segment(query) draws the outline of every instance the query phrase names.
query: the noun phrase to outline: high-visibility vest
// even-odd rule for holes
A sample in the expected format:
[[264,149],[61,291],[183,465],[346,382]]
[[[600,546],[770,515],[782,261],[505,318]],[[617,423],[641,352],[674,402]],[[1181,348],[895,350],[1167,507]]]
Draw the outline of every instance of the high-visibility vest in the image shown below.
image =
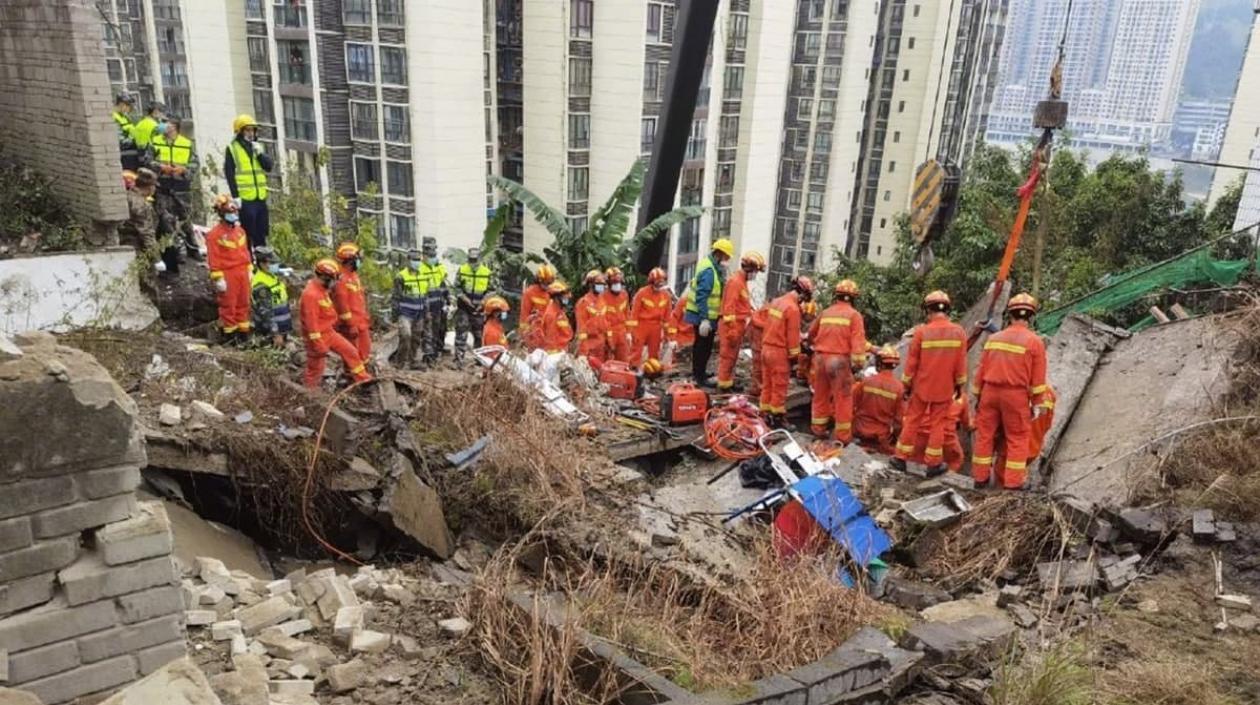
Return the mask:
[[137,147],[143,149],[147,148],[152,141],[158,126],[158,121],[150,116],[146,116],[136,123],[133,129],[132,135]]
[[444,264],[431,265],[426,262],[421,263],[420,274],[428,279],[428,287],[427,291],[429,299],[445,298],[447,294],[446,283],[447,270]]
[[287,285],[269,272],[261,269],[254,272],[251,284],[251,288],[262,286],[270,290],[272,297],[272,320],[276,327],[276,331],[280,333],[287,333],[292,331],[292,318]]
[[182,134],[176,136],[173,144],[169,143],[164,135],[157,135],[153,137],[152,144],[156,160],[161,164],[180,166],[187,166],[191,160],[193,148],[193,142]]
[[233,140],[230,144],[229,150],[233,157],[235,169],[235,180],[239,197],[243,201],[259,201],[267,199],[267,176],[257,156],[252,150],[248,150],[237,140]]
[[700,276],[707,270],[713,270],[713,287],[707,299],[707,317],[711,320],[719,319],[722,300],[722,282],[717,269],[713,263],[711,257],[705,257],[698,265],[690,285],[690,294],[685,310],[690,313],[699,314],[699,309],[694,300],[695,294],[698,290]]
[[119,129],[120,135],[120,139],[133,139],[133,135],[134,125],[129,117],[116,111],[112,113],[112,117]]
[[475,271],[470,264],[466,263],[461,265],[458,271],[458,277],[462,290],[476,301],[482,297],[489,288],[491,271],[487,265],[480,264]]
[[402,294],[398,302],[399,312],[402,317],[414,320],[418,319],[423,315],[425,308],[425,299],[428,293],[430,280],[424,273],[405,268],[398,271],[397,277],[402,285]]

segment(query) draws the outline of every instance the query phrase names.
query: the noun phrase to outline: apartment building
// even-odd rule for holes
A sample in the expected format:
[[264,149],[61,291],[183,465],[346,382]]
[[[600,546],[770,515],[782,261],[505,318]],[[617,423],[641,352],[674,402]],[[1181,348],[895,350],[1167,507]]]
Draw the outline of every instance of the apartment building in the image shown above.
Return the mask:
[[[1218,161],[1224,164],[1239,165],[1250,165],[1257,153],[1255,149],[1260,138],[1260,30],[1260,0],[1256,0],[1253,6],[1253,21],[1248,44],[1238,79],[1233,101],[1219,154]],[[1216,169],[1209,196],[1209,203],[1214,203],[1244,172],[1238,169],[1221,167]]]
[[[494,4],[494,51],[486,69],[493,72],[495,92],[493,97],[495,122],[492,134],[497,140],[495,144],[497,160],[493,173],[522,182],[524,178],[523,142],[524,138],[523,91],[523,33],[522,0],[496,0]],[[523,210],[518,204],[504,233],[504,245],[519,252],[523,247]]]
[[191,132],[193,115],[185,38],[185,30],[181,7],[186,0],[112,0],[97,4],[101,13],[106,52],[106,65],[113,93],[128,92],[138,97],[137,112],[141,112],[156,101],[165,103],[169,112],[190,120],[188,127]]

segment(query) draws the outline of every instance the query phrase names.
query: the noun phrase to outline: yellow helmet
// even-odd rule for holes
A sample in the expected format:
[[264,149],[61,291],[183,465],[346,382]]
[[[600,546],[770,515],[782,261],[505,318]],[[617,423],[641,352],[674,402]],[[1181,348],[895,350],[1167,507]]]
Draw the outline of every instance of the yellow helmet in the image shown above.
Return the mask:
[[881,363],[895,367],[900,361],[900,354],[896,347],[889,345],[884,345],[879,350],[877,354],[878,358]]
[[330,258],[324,258],[317,261],[314,267],[314,271],[318,274],[332,277],[336,277],[340,275],[341,271],[340,265],[334,260]]
[[543,264],[539,266],[536,276],[539,283],[544,284],[548,284],[555,280],[557,274],[555,268],[549,264]]
[[935,290],[926,295],[923,301],[923,306],[928,307],[942,305],[947,308],[951,306],[951,300],[946,292],[939,290]]
[[723,238],[713,242],[711,249],[713,251],[719,252],[730,258],[734,258],[735,249],[733,244],[729,239]]
[[340,244],[335,253],[338,260],[345,261],[358,257],[361,253],[360,247],[355,243],[347,241]]
[[595,284],[603,284],[607,282],[607,279],[604,273],[598,269],[593,269],[586,273],[583,280],[584,286],[589,287]]
[[253,116],[248,114],[239,114],[234,120],[232,124],[234,134],[238,134],[244,129],[248,127],[257,127],[258,125]]
[[847,295],[851,297],[857,297],[859,294],[859,288],[856,282],[850,279],[845,279],[836,284],[834,291],[835,295]]
[[808,319],[814,318],[817,314],[818,310],[818,304],[811,300],[801,304],[801,311],[803,316]]
[[507,301],[503,297],[496,295],[492,295],[486,299],[483,305],[483,310],[487,316],[497,311],[507,312],[511,310]]
[[741,267],[746,270],[756,271],[761,272],[766,270],[766,263],[763,255],[756,251],[746,251],[741,258]]
[[1039,310],[1039,305],[1036,299],[1028,293],[1021,293],[1014,296],[1010,299],[1006,308],[1007,312],[1013,312],[1019,310],[1027,311],[1034,314]]
[[608,281],[612,283],[621,282],[625,279],[623,273],[618,267],[613,266],[608,268],[605,273]]
[[659,359],[652,358],[643,363],[642,370],[645,376],[651,377],[655,377],[663,372],[663,366]]

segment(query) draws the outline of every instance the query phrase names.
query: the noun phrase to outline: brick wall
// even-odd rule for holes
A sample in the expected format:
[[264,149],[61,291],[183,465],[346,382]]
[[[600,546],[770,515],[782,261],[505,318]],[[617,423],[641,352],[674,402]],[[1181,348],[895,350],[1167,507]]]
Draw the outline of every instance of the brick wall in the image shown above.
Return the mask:
[[0,96],[0,150],[57,179],[55,188],[79,218],[101,222],[122,221],[128,214],[121,182],[117,130],[110,116],[113,100],[105,64],[103,20],[90,0],[5,0],[0,3]]
[[49,333],[29,333],[10,341],[0,335],[0,428],[7,430],[0,439],[0,685],[31,691],[49,705],[116,689],[186,654],[182,623],[184,606],[171,553],[173,544],[169,522],[160,503],[138,503],[134,494],[146,456],[133,402],[88,354],[58,345]]

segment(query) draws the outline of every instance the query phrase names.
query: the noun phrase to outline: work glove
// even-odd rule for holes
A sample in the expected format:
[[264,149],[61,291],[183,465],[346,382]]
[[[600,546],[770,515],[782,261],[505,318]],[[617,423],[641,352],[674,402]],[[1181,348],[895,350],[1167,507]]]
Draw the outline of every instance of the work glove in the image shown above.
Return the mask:
[[1045,413],[1046,409],[1040,405],[1035,405],[1032,409],[1031,419],[1035,420],[1041,417]]
[[235,206],[238,211],[242,206],[242,201],[239,197],[232,200]]
[[220,293],[224,293],[228,291],[228,286],[225,279],[221,278],[215,280],[215,287],[216,291]]
[[164,261],[158,259],[154,265],[155,270],[159,273],[163,273],[167,271],[167,267]]
[[264,153],[264,147],[262,143],[255,141],[252,145],[253,150],[256,155],[260,155]]
[[697,332],[700,337],[709,337],[712,331],[712,324],[709,319],[705,319],[698,325]]

